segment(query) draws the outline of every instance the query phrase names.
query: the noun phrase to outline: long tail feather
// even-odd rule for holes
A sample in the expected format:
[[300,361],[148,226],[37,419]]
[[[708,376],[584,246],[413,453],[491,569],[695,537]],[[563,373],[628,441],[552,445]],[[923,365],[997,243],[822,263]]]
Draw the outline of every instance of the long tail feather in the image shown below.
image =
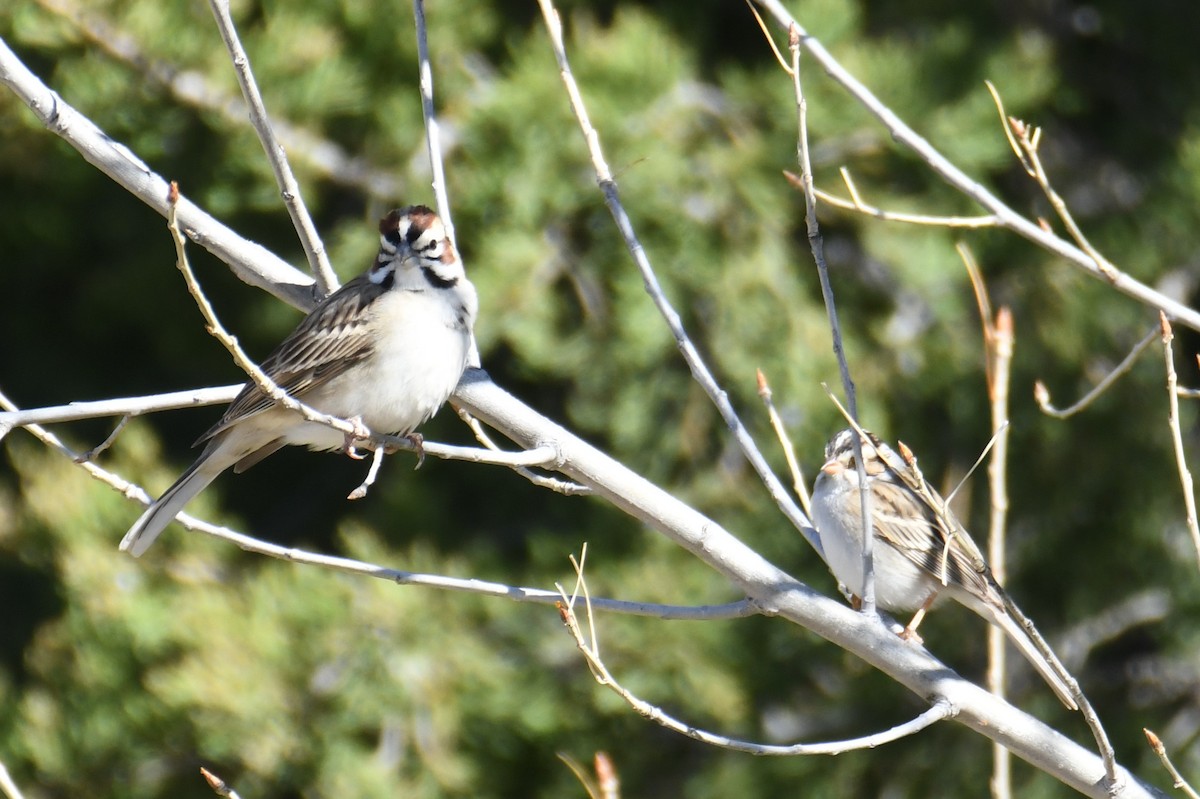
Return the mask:
[[213,469],[208,457],[202,456],[169,488],[150,506],[128,531],[120,543],[120,550],[129,552],[133,557],[139,557],[150,547],[165,528],[192,498],[211,483],[223,470]]
[[1038,650],[1017,622],[1005,613],[998,611],[994,614],[994,619],[1025,658],[1030,662],[1069,710],[1077,710],[1078,706],[1062,677]]

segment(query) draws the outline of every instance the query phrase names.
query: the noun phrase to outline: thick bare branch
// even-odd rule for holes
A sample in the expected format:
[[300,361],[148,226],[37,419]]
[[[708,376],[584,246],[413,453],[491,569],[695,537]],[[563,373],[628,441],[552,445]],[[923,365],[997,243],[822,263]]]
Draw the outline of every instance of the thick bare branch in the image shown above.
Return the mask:
[[[168,181],[154,172],[129,149],[105,134],[90,120],[68,104],[25,67],[4,41],[0,38],[0,81],[14,92],[33,112],[47,129],[64,139],[88,161],[165,218],[168,213]],[[182,196],[178,204],[179,224],[187,236],[228,264],[239,278],[305,310],[311,308],[317,298],[312,280],[263,247],[240,236]]]

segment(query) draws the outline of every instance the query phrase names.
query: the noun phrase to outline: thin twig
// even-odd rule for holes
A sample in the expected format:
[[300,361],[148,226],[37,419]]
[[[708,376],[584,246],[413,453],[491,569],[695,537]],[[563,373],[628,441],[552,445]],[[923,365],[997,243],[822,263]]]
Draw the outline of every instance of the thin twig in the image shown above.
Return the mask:
[[65,405],[33,409],[12,413],[6,412],[0,413],[0,425],[19,427],[31,424],[49,424],[115,416],[135,416],[152,412],[213,405],[230,402],[241,389],[242,384],[134,397],[92,401],[73,402]]
[[[849,411],[849,419],[856,430],[859,422],[856,392],[846,355],[833,291],[824,254],[823,243],[817,216],[807,128],[807,102],[803,89],[800,66],[800,31],[794,27],[789,29],[789,47],[792,58],[790,74],[792,80],[797,112],[797,159],[801,169],[800,182],[805,202],[805,220],[810,247],[817,270],[832,338],[832,342]],[[874,615],[876,611],[874,561],[874,532],[871,490],[859,491],[860,506],[863,529],[862,562],[863,575],[861,609],[865,614]],[[869,485],[862,450],[861,436],[854,436],[852,442],[860,487]]]
[[[153,412],[228,403],[244,388],[244,384],[90,402],[71,403],[66,405],[0,413],[0,429],[125,415],[136,416]],[[445,460],[457,460],[481,464],[503,466],[519,470],[532,466],[551,467],[557,462],[557,451],[551,444],[530,450],[506,451],[489,442],[486,449],[426,442],[421,446],[425,454]],[[372,445],[415,452],[415,445],[405,437],[375,434]],[[579,486],[580,492],[587,492],[586,487]]]
[[1027,173],[1040,187],[1077,245],[1092,260],[1096,271],[1114,285],[1125,276],[1091,244],[1075,221],[1066,203],[1052,186],[1041,162],[1039,150],[1042,131],[1006,114],[1000,94],[991,82],[985,82],[999,113],[1010,145],[1014,150]]
[[643,279],[644,287],[670,330],[694,380],[701,386],[718,410],[747,459],[784,515],[817,551],[821,552],[820,543],[808,518],[792,499],[788,491],[774,474],[735,411],[726,393],[718,384],[683,327],[680,317],[665,295],[620,199],[619,192],[603,154],[598,133],[591,123],[584,103],[568,61],[563,40],[561,19],[551,0],[538,0],[569,101],[585,140],[597,179],[606,204]]
[[875,734],[841,741],[810,744],[772,745],[732,738],[695,727],[667,713],[661,708],[638,697],[619,683],[607,668],[599,654],[599,644],[595,635],[591,601],[587,599],[586,583],[580,567],[576,564],[576,574],[585,598],[585,610],[592,633],[591,641],[585,640],[574,608],[575,600],[561,592],[559,608],[561,618],[598,683],[610,689],[624,700],[637,713],[671,731],[719,748],[765,756],[834,755],[856,750],[873,748],[914,734],[955,714],[952,705],[943,698],[936,699],[930,708],[908,722]]
[[127,414],[120,417],[118,422],[108,436],[97,446],[79,456],[84,460],[93,460],[109,448],[131,419],[130,415]]
[[1015,603],[1009,594],[1001,589],[999,593],[1006,611],[1023,629],[1034,646],[1067,687],[1094,739],[1105,770],[1105,787],[1110,796],[1116,796],[1124,787],[1124,781],[1119,773],[1113,746],[1094,708],[1076,680],[1032,622]]
[[1034,392],[1035,400],[1044,413],[1056,419],[1066,419],[1085,409],[1121,377],[1128,372],[1141,354],[1157,338],[1161,336],[1160,328],[1156,325],[1138,342],[1121,362],[1088,392],[1074,404],[1061,410],[1051,404],[1049,391],[1041,380],[1035,381]]
[[[989,391],[994,442],[988,468],[990,503],[990,513],[988,543],[988,560],[994,575],[1001,584],[1005,584],[1007,567],[1006,524],[1009,505],[1006,476],[1007,448],[1010,431],[1008,411],[1014,341],[1013,319],[1010,308],[1000,307],[993,323],[991,317],[982,317],[990,376]],[[997,625],[988,625],[988,664],[986,683],[988,689],[1000,696],[1006,696],[1006,635]],[[993,768],[991,788],[994,799],[1008,799],[1012,796],[1011,773],[1011,754],[1007,748],[993,743]]]
[[326,296],[336,290],[339,284],[315,226],[302,199],[298,184],[288,162],[286,154],[276,138],[251,69],[249,59],[241,43],[231,16],[228,0],[209,0],[221,36],[230,54],[236,76],[249,109],[251,121],[270,163],[285,206],[289,213],[309,263],[312,274],[321,293]]
[[584,767],[570,755],[565,752],[560,751],[555,754],[570,770],[586,791],[589,799],[604,799],[599,788]]
[[451,240],[456,242],[443,164],[444,160],[440,140],[440,127],[437,120],[433,96],[433,76],[428,45],[424,0],[413,0],[413,4],[419,63],[419,83],[426,136],[427,150],[432,172],[432,186],[438,213]]
[[1189,799],[1200,799],[1200,795],[1179,772],[1171,760],[1159,736],[1147,728],[1142,728],[1149,744],[1173,779],[1173,787],[1183,791]]
[[794,446],[787,432],[786,427],[773,402],[772,391],[765,375],[759,368],[756,373],[758,392],[767,411],[769,420],[782,448],[793,482],[793,488],[799,499],[805,513],[811,518],[811,502],[802,470],[796,457]]
[[[970,217],[922,215],[888,211],[865,203],[861,198],[848,170],[843,166],[840,171],[852,199],[846,200],[814,187],[815,196],[830,205],[848,210],[852,210],[879,220],[919,225],[953,228],[977,229],[998,226],[999,222],[994,215]],[[803,189],[803,181],[799,176],[785,170],[784,176],[792,186],[798,189]]]
[[1198,526],[1193,478],[1187,466],[1179,420],[1179,407],[1177,390],[1177,377],[1173,362],[1173,331],[1166,314],[1160,314],[1161,331],[1166,369],[1168,400],[1168,424],[1172,438],[1174,453],[1184,498],[1187,524],[1199,562],[1200,560],[1200,526]]
[[[568,496],[584,496],[593,494],[592,489],[578,483],[561,479],[539,474],[524,466],[512,465],[511,469],[535,485]],[[488,450],[500,452],[499,448],[483,428],[481,423],[470,412],[456,404],[452,403],[452,407],[460,418],[472,431],[478,441]]]

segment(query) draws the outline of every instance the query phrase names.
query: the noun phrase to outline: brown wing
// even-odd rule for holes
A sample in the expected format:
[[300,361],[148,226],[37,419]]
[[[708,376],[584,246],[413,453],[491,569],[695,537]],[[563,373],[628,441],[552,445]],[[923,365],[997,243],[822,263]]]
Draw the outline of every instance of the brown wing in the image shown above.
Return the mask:
[[[975,544],[948,509],[943,510],[933,505],[912,488],[894,481],[890,469],[887,477],[874,481],[872,499],[875,504],[876,532],[911,561],[929,573],[941,583],[960,587],[981,598],[992,594],[994,581],[984,564],[980,570],[983,560]],[[925,486],[933,502],[944,506],[939,497]]]
[[[372,338],[368,335],[369,306],[387,288],[371,282],[365,274],[352,280],[320,303],[300,324],[261,364],[262,369],[278,386],[297,399],[343,372],[350,366],[368,356],[373,350]],[[195,443],[200,444],[233,425],[272,407],[275,402],[250,381],[232,402],[221,419]]]

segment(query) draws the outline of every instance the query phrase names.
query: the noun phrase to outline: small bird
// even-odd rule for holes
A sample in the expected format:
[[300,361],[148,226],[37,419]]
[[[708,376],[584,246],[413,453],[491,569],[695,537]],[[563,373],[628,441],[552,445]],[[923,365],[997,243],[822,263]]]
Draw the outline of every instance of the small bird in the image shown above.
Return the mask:
[[[875,545],[873,551],[876,603],[885,610],[917,612],[901,636],[913,637],[922,617],[940,595],[945,594],[1001,628],[1070,710],[1078,708],[1064,679],[1039,650],[1005,605],[1011,602],[990,571],[976,545],[942,499],[922,478],[910,451],[902,444],[903,460],[875,436],[863,430],[862,455],[871,493],[871,510]],[[826,446],[824,464],[816,479],[812,496],[812,512],[828,565],[835,576],[856,598],[863,596],[863,527],[859,476],[855,462],[853,429],[841,430]]]
[[[326,414],[363,423],[373,432],[409,435],[443,406],[467,367],[478,304],[477,295],[438,216],[430,208],[418,205],[392,211],[380,221],[380,249],[371,268],[321,301],[287,338],[262,362],[261,370],[289,395]],[[349,438],[333,428],[303,419],[300,415],[277,404],[251,380],[238,394],[219,421],[195,443],[207,443],[199,458],[144,513],[123,537],[120,548],[136,557],[142,555],[186,503],[229,467],[239,474],[286,445],[304,445],[314,450],[350,450]]]

